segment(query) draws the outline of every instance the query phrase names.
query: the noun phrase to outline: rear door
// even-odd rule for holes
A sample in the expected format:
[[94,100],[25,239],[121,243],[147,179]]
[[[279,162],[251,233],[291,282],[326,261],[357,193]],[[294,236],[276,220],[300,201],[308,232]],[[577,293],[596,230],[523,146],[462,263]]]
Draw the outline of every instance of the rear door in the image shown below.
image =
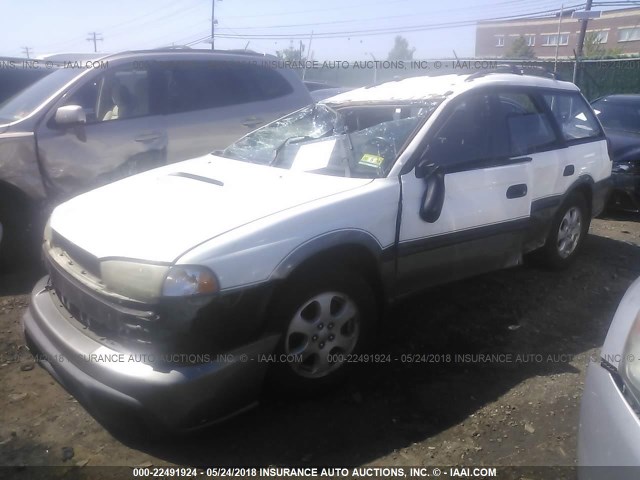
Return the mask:
[[[413,170],[402,176],[402,213],[398,253],[398,276],[400,293],[514,264],[520,259],[523,234],[527,225],[530,211],[531,157],[512,152],[504,122],[506,117],[495,94],[471,92],[451,103],[432,127],[434,134],[428,134],[426,147],[423,158],[439,166],[437,173],[420,179]],[[425,219],[423,206],[430,197],[429,190],[439,183],[429,179],[438,176],[443,190],[441,208],[438,217]]]
[[275,69],[243,62],[219,61],[181,61],[169,63],[160,62],[167,87],[166,101],[167,123],[169,138],[169,161],[174,162],[206,154],[214,150],[225,148],[236,140],[253,130],[275,119],[303,106],[289,81]]
[[566,146],[564,164],[556,194],[563,195],[574,182],[581,176],[590,176],[595,183],[608,177],[610,170],[610,163],[602,160],[608,158],[605,136],[590,106],[578,91],[554,91],[543,94],[544,99],[554,116],[558,124]]
[[[97,71],[73,86],[47,114],[36,130],[39,154],[46,181],[54,196],[60,200],[121,178],[165,164],[167,152],[167,139],[163,116],[159,110],[157,77],[153,68],[127,64],[104,71]],[[70,126],[58,126],[54,119],[57,108],[66,105],[78,105],[84,108],[87,119],[86,124]]]

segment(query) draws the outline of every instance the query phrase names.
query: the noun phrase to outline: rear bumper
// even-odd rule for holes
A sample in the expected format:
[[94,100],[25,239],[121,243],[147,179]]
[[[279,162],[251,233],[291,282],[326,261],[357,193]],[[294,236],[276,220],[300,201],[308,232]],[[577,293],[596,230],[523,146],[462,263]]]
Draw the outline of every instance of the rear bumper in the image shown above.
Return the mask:
[[207,361],[196,364],[167,364],[150,355],[144,357],[131,352],[113,350],[86,335],[66,318],[56,296],[47,288],[46,276],[34,287],[30,306],[23,318],[23,327],[28,344],[41,365],[95,416],[108,422],[118,419],[125,413],[131,413],[151,424],[170,430],[190,430],[222,419],[255,404],[259,396],[267,365],[258,361],[258,355],[272,353],[278,340],[278,335],[267,336],[222,355],[207,356]]
[[[582,467],[603,466],[640,466],[640,421],[618,387],[611,374],[597,363],[591,363],[588,368],[581,405],[578,444],[578,465]],[[579,473],[580,480],[593,479],[629,479],[629,470],[621,469],[608,469],[580,468]]]

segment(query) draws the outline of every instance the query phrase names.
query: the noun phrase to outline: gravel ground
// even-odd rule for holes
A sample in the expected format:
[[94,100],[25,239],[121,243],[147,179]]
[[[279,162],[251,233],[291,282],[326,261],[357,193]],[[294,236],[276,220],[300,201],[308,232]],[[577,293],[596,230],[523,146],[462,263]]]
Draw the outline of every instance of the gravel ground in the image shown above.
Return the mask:
[[[586,365],[597,355],[619,300],[640,271],[640,218],[634,215],[594,220],[581,256],[567,272],[550,272],[529,266],[498,272],[432,289],[395,307],[378,350],[396,361],[366,366],[343,387],[312,399],[270,398],[257,409],[189,438],[133,440],[127,435],[115,437],[98,423],[39,366],[34,365],[22,338],[20,318],[28,303],[28,292],[41,273],[35,268],[11,275],[0,275],[0,465],[116,465],[143,466],[173,464],[196,465],[415,465],[574,466],[576,461],[576,439],[580,402]],[[400,361],[409,353],[414,362]]]

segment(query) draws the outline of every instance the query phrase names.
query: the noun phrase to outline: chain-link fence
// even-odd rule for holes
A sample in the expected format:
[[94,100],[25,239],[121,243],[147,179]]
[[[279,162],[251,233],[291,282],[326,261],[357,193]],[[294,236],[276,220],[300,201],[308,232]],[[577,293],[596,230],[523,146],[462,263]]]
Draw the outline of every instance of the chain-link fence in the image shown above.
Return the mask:
[[[572,81],[575,61],[531,60],[474,59],[454,60],[437,60],[387,61],[335,62],[313,62],[308,64],[309,68],[299,70],[306,80],[315,81],[338,86],[357,87],[415,76],[426,75],[439,75],[455,73],[461,74],[495,70],[509,66],[515,69],[520,66],[547,72],[556,72],[559,79]],[[640,93],[640,58],[624,59],[586,60],[580,62],[577,72],[576,83],[590,101],[607,94],[624,93]]]

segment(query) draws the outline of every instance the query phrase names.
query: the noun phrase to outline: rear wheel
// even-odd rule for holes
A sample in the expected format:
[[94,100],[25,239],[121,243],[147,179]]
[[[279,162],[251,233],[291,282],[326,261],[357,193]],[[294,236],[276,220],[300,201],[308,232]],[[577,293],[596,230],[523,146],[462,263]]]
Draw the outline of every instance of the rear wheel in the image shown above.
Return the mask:
[[345,270],[327,269],[322,272],[291,280],[283,289],[275,302],[272,317],[282,335],[276,354],[276,362],[270,372],[271,380],[280,386],[299,392],[310,391],[335,383],[345,376],[353,364],[347,361],[355,354],[365,351],[370,346],[373,339],[377,320],[377,307],[371,287],[359,274]]
[[562,269],[568,267],[573,261],[581,248],[588,231],[590,222],[590,212],[586,201],[583,195],[578,193],[572,193],[559,209],[553,222],[545,245],[540,252],[540,258],[546,266],[555,269]]

